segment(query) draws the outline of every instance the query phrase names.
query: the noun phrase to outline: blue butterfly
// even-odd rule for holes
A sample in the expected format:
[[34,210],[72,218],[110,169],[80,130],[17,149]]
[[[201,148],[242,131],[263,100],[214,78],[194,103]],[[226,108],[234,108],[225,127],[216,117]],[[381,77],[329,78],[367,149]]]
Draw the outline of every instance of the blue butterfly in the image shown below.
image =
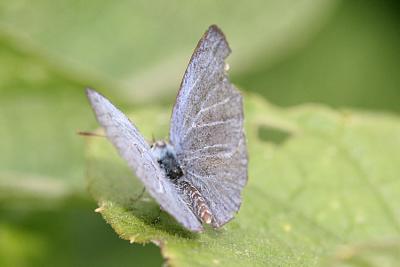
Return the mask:
[[239,92],[228,80],[225,59],[231,51],[224,35],[217,26],[212,25],[201,38],[192,56],[183,78],[172,114],[169,138],[169,142],[157,141],[152,144],[148,144],[133,123],[105,97],[93,90],[87,88],[87,95],[98,121],[104,129],[108,138],[144,185],[149,194],[159,203],[162,209],[171,215],[188,230],[198,232],[203,230],[202,224],[209,224],[217,229],[232,219],[241,206],[241,192],[247,181],[248,160],[243,121],[243,110],[242,97]]

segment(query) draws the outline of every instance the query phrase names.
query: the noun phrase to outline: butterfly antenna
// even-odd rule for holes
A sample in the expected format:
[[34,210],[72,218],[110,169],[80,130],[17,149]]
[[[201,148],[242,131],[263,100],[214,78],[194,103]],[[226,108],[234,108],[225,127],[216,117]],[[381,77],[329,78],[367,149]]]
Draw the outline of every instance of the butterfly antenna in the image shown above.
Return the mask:
[[82,136],[97,137],[105,137],[105,135],[99,134],[92,132],[81,131],[77,131],[77,134]]

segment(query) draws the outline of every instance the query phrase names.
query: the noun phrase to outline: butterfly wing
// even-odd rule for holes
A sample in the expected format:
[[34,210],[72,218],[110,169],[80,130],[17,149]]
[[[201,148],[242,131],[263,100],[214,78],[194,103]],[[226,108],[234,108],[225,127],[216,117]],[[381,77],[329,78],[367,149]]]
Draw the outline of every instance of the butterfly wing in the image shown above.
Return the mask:
[[223,33],[215,26],[211,26],[199,42],[185,73],[172,115],[171,121],[170,140],[175,147],[178,159],[185,173],[184,179],[188,180],[199,189],[209,206],[214,216],[213,226],[218,227],[229,221],[239,209],[241,202],[241,192],[247,180],[247,155],[245,138],[243,126],[243,112],[242,97],[235,87],[228,80],[225,68],[225,59],[230,53],[230,49]]
[[98,121],[105,130],[107,137],[117,149],[121,157],[125,159],[129,166],[143,183],[150,195],[159,203],[162,208],[188,229],[194,231],[202,231],[202,226],[191,210],[178,194],[175,187],[160,168],[158,164],[151,154],[149,146],[137,129],[131,121],[107,99],[93,90],[87,89],[87,95]]

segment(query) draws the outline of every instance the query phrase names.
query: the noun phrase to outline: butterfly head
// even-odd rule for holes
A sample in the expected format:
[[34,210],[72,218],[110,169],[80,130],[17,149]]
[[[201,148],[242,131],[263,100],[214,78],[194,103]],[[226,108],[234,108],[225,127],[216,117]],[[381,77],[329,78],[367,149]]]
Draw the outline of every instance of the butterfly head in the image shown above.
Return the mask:
[[175,154],[172,146],[166,142],[162,140],[157,140],[159,141],[155,141],[150,145],[153,156],[155,156],[156,159],[159,160],[165,157],[167,153],[171,154],[171,153]]

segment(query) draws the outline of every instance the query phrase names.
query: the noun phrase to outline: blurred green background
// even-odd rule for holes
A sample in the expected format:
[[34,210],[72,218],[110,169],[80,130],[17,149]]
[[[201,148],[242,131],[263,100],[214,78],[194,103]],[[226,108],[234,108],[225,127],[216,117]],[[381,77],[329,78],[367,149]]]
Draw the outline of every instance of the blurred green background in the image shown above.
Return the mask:
[[103,1],[37,1],[17,0],[0,2],[0,259],[0,266],[159,266],[163,263],[158,247],[152,245],[130,245],[119,238],[94,210],[97,204],[87,195],[85,181],[84,138],[76,135],[77,130],[94,130],[97,126],[84,94],[84,88],[89,85],[104,93],[125,110],[141,109],[154,102],[171,107],[186,65],[198,40],[209,25],[214,23],[220,26],[227,36],[233,52],[229,59],[231,79],[241,90],[256,92],[275,104],[289,106],[309,102],[319,102],[335,107],[347,107],[400,113],[400,27],[399,4],[395,1],[364,0],[240,1]]

